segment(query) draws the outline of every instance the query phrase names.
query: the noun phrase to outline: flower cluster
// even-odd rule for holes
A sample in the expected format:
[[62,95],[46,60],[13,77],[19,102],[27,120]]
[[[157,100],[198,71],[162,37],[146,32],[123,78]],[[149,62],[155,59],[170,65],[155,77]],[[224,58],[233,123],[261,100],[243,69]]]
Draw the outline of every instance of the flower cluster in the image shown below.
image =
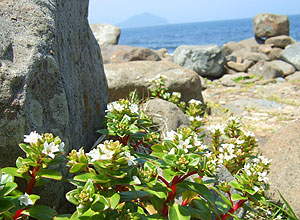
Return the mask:
[[198,128],[202,126],[203,124],[203,119],[199,116],[202,116],[203,115],[205,111],[205,107],[203,103],[199,100],[192,99],[187,103],[189,104],[186,110],[186,114],[190,121],[191,121],[191,125],[195,128]]

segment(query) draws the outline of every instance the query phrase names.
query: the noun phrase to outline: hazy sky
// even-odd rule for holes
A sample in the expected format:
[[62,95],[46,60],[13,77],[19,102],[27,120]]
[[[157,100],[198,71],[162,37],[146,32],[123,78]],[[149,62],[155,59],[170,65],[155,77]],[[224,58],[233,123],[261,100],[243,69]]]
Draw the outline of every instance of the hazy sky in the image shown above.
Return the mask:
[[300,14],[300,0],[90,0],[89,13],[89,23],[102,23],[117,24],[127,19],[132,16],[146,12],[149,12],[153,14],[167,19],[169,23],[179,23],[203,21],[242,18],[251,18],[259,13],[266,12],[278,14],[285,14],[289,15],[296,14]]

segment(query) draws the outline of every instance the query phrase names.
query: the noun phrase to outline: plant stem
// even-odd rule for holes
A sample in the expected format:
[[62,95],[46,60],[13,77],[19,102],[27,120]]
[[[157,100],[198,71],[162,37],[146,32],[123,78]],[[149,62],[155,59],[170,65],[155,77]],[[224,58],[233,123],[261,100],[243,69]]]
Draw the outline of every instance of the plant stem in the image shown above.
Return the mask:
[[139,145],[143,143],[143,140],[140,140],[133,148],[135,151],[136,149]]
[[244,204],[247,200],[239,200],[239,202],[225,214],[223,215],[221,215],[221,220],[225,220],[231,217],[230,213],[231,214],[232,214]]
[[165,184],[169,189],[170,187],[170,186],[168,182],[161,176],[158,176],[158,179],[162,181],[164,184],[165,182]]
[[25,207],[24,209],[20,209],[16,211],[15,215],[13,217],[14,220],[19,218],[22,214],[23,211],[27,209]]
[[190,176],[198,173],[198,171],[195,171],[191,172],[179,178],[178,182],[182,182],[184,180],[188,177]]

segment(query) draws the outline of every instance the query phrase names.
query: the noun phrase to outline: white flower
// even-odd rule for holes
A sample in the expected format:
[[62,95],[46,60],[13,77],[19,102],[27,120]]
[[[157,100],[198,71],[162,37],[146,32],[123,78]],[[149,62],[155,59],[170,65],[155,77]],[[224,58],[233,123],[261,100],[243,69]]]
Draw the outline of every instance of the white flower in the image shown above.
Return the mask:
[[28,135],[24,135],[24,142],[27,143],[32,143],[34,144],[38,142],[38,138],[39,139],[43,137],[35,131],[32,132]]
[[250,137],[255,137],[255,134],[252,132],[245,132],[245,134],[244,132],[245,136]]
[[20,205],[26,205],[24,206],[33,205],[33,201],[29,198],[29,196],[25,191],[25,194],[21,196],[20,196],[18,200],[20,201]]
[[170,93],[166,92],[167,93],[164,93],[162,97],[164,98],[162,99],[169,99],[170,97]]
[[256,186],[253,187],[253,188],[255,192],[261,191],[260,190],[260,188]]
[[129,107],[129,108],[132,114],[133,113],[134,115],[134,113],[138,113],[138,111],[139,109],[137,104],[131,104]]
[[166,133],[165,141],[166,140],[174,141],[176,137],[177,133],[178,132],[176,132],[172,130],[172,131]]
[[107,104],[107,110],[104,112],[112,112],[114,110],[113,105],[114,104],[111,103]]
[[172,95],[173,96],[177,97],[179,100],[181,97],[181,93],[177,92],[173,92]]
[[120,105],[119,103],[114,103],[114,109],[120,112],[122,112],[124,109],[124,105]]
[[172,148],[169,152],[168,154],[173,154],[174,156],[175,152],[175,148]]
[[195,117],[194,116],[190,116],[189,119],[190,121],[194,121],[195,119]]
[[137,159],[128,152],[126,152],[125,154],[126,158],[127,156],[128,166],[136,165],[135,159]]
[[238,139],[234,142],[238,145],[241,145],[246,141]]
[[265,175],[267,175],[267,171],[262,172],[264,173],[258,172],[258,173],[259,176],[258,181],[265,182],[267,184],[269,180],[269,178]]
[[64,146],[65,146],[64,142],[61,142],[58,147],[59,151],[62,152],[64,151]]
[[177,145],[178,149],[183,149],[185,153],[188,153],[188,148],[192,148],[194,147],[190,144],[190,140],[188,139],[184,140],[186,141],[180,140],[179,143],[178,147]]
[[140,185],[141,183],[140,179],[136,176],[131,177],[133,178],[134,183]]
[[213,125],[211,126],[210,126],[207,128],[210,132],[214,134],[215,133],[217,132],[215,131],[220,131],[218,132],[223,133],[224,131],[224,127],[223,127],[220,125]]
[[43,147],[44,145],[44,147],[42,151],[42,153],[47,155],[53,159],[54,159],[55,155],[54,153],[57,152],[61,151],[59,150],[59,146],[58,145],[54,145],[54,142],[52,142],[49,144],[46,142],[45,141]]
[[192,99],[187,103],[196,105],[200,105],[203,103],[201,101],[193,99]]
[[126,121],[130,121],[131,118],[126,114],[125,114],[122,119],[122,120]]
[[231,116],[231,118],[230,116],[228,120],[231,121],[235,121],[237,123],[241,122],[240,121],[240,119],[234,116]]
[[100,160],[101,156],[100,152],[98,148],[98,147],[92,150],[88,153],[86,155],[90,157],[91,157],[91,162],[96,162],[94,161]]
[[199,116],[197,116],[196,115],[195,120],[199,122],[204,120]]
[[82,148],[80,148],[77,153],[77,157],[79,158],[85,154],[84,149]]
[[269,159],[263,156],[258,156],[258,157],[261,161],[263,164],[268,165],[272,160],[271,158],[269,161]]

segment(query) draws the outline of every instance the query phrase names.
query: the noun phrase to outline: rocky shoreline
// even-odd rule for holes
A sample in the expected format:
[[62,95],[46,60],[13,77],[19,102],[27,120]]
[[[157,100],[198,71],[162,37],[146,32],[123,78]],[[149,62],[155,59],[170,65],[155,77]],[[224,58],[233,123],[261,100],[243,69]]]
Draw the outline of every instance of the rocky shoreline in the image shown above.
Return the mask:
[[[297,173],[299,152],[300,146],[291,140],[299,139],[299,131],[300,105],[300,43],[289,36],[289,22],[287,16],[263,13],[256,16],[253,21],[255,37],[238,42],[230,42],[220,47],[216,45],[203,45],[199,46],[183,45],[178,47],[171,56],[166,49],[154,50],[124,45],[100,45],[102,53],[105,71],[108,81],[109,92],[111,101],[125,97],[136,87],[143,97],[148,96],[151,85],[151,79],[159,73],[167,76],[167,84],[171,92],[179,91],[183,94],[184,100],[195,98],[210,103],[212,111],[207,120],[207,125],[216,124],[221,124],[232,114],[240,117],[242,122],[247,128],[255,133],[259,140],[261,151],[273,160],[270,177],[273,183],[268,194],[271,199],[278,201],[280,196],[274,191],[278,189],[290,203],[298,216],[300,205],[295,196],[300,189],[298,182],[291,173]],[[282,142],[278,141],[278,137],[289,137],[286,148],[282,148]],[[280,157],[281,153],[287,157]],[[288,128],[289,134],[285,133]]]

